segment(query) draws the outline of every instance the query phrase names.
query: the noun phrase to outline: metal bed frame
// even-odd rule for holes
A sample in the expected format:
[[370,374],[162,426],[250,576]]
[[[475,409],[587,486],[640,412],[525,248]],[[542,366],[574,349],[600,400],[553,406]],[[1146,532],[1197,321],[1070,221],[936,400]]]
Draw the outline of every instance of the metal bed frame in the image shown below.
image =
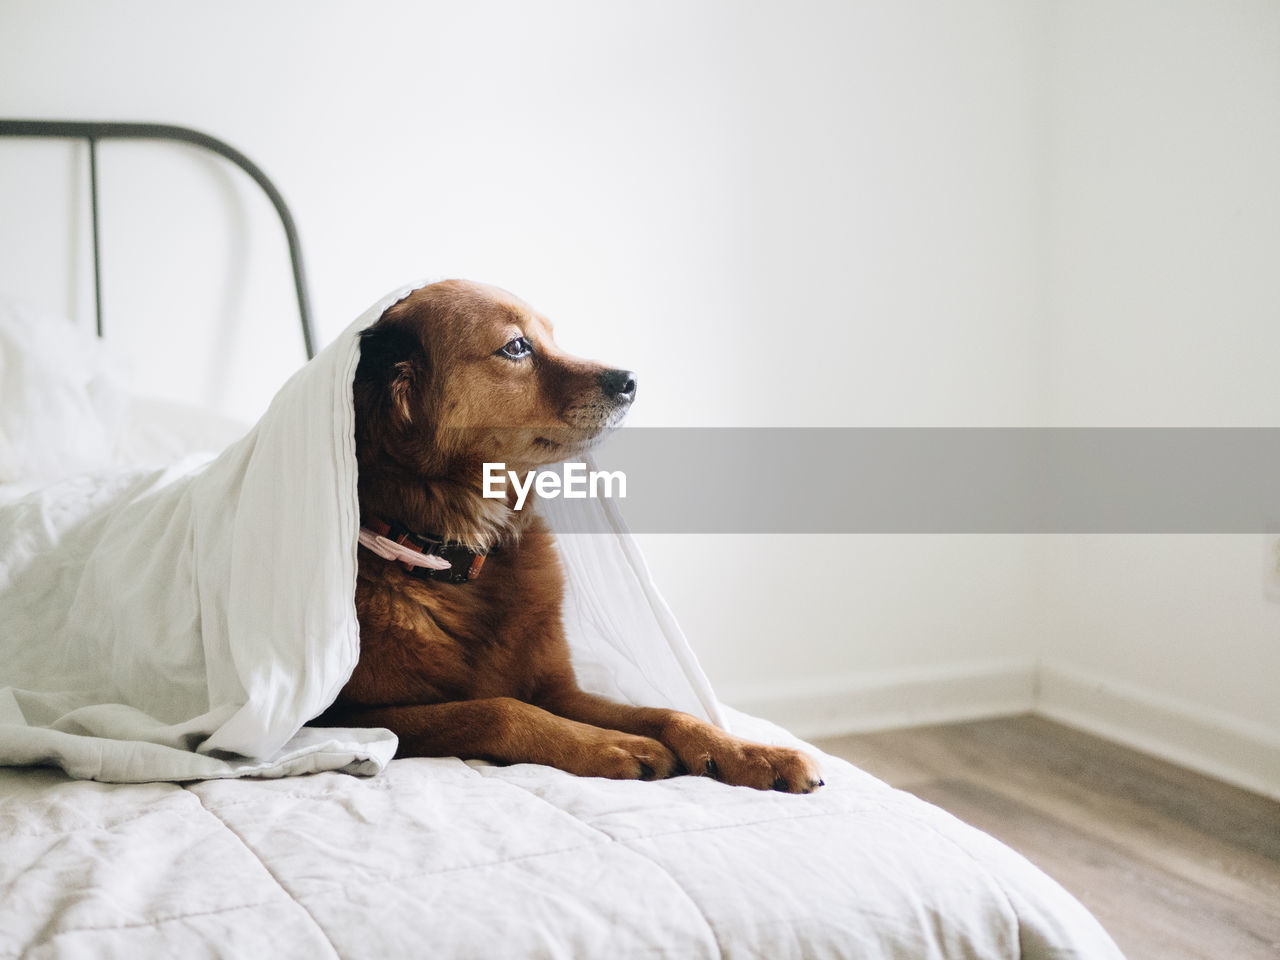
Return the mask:
[[167,124],[120,122],[0,119],[0,137],[49,138],[83,140],[88,143],[96,325],[99,338],[103,333],[99,231],[97,145],[99,140],[120,139],[177,141],[204,148],[230,161],[250,176],[267,195],[281,220],[288,245],[306,355],[309,360],[315,355],[315,337],[299,238],[292,215],[279,190],[260,168],[241,152],[221,140],[191,128]]

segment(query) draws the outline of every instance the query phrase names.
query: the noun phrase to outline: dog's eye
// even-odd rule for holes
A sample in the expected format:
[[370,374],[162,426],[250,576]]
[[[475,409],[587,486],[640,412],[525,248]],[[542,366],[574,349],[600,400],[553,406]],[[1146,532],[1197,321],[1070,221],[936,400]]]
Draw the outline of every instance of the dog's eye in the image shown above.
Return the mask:
[[517,360],[533,354],[533,345],[526,337],[518,337],[505,344],[497,353],[510,359]]

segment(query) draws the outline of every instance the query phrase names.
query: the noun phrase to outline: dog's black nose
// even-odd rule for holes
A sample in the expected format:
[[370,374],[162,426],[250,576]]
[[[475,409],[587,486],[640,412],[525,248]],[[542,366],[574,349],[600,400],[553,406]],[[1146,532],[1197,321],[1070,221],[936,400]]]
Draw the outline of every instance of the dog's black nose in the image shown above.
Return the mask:
[[619,403],[629,403],[634,400],[637,388],[636,378],[634,372],[623,370],[607,370],[600,374],[598,380],[603,391],[609,399]]

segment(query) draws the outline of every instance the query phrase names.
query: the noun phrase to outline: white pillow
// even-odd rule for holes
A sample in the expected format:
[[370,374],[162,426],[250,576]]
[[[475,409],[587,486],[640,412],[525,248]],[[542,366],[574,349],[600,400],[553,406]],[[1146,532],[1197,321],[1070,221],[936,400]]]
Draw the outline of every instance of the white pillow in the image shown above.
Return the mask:
[[119,425],[112,457],[115,463],[129,466],[170,464],[195,453],[217,453],[244,435],[250,426],[239,420],[183,403],[152,398],[129,396]]
[[0,298],[0,483],[46,483],[109,464],[126,399],[118,377],[113,373],[102,345],[92,333],[21,302]]
[[29,490],[75,474],[114,466],[167,465],[196,452],[217,453],[246,433],[248,424],[189,404],[131,395],[124,390],[125,371],[96,336],[59,317],[45,314],[25,302],[0,298],[0,485]]

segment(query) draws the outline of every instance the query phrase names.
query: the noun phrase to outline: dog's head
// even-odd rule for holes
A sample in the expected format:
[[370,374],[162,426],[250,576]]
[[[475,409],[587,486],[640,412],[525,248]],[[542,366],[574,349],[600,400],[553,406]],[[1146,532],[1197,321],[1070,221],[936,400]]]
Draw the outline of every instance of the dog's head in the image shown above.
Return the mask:
[[480,483],[482,463],[502,461],[511,469],[525,471],[579,455],[621,423],[637,392],[634,373],[570,356],[556,346],[549,321],[513,295],[491,286],[451,279],[420,288],[396,304],[361,335],[361,355],[354,384],[358,448],[362,470],[375,460],[390,461],[414,477]]

